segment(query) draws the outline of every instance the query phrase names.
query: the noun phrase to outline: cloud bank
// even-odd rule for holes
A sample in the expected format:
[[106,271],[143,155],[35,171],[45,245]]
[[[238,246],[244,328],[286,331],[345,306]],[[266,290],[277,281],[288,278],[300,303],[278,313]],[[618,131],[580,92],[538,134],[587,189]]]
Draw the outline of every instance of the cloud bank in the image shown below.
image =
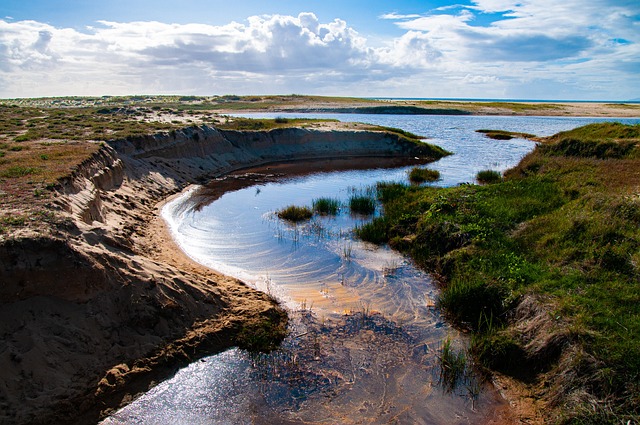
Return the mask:
[[402,30],[401,35],[373,45],[345,21],[338,19],[323,23],[312,13],[302,13],[297,16],[252,16],[242,23],[233,22],[222,26],[152,22],[100,22],[84,29],[58,28],[41,22],[0,20],[0,97],[157,93],[209,94],[304,93],[368,96],[617,99],[640,97],[640,8],[635,1],[613,1],[595,0],[586,6],[582,0],[550,1],[477,0],[470,6],[454,6],[408,15],[391,13],[380,16],[381,20]]

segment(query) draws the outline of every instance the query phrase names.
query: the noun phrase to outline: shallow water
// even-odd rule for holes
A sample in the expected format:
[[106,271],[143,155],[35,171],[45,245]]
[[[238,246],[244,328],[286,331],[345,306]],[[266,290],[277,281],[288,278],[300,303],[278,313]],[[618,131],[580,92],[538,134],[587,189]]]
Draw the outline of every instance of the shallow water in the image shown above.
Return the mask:
[[[353,193],[364,193],[378,181],[405,181],[410,167],[317,173],[282,177],[286,169],[276,167],[251,174],[241,173],[211,182],[217,194],[207,201],[207,188],[185,193],[162,210],[180,246],[196,261],[243,280],[283,300],[292,312],[291,333],[277,353],[257,356],[235,349],[197,361],[105,421],[109,424],[132,423],[218,424],[255,423],[418,423],[441,424],[483,423],[501,420],[505,403],[490,386],[469,373],[452,392],[443,388],[438,359],[439,349],[447,337],[461,350],[466,339],[448,325],[434,306],[437,291],[429,276],[414,267],[407,259],[388,249],[359,242],[353,238],[352,229],[370,218],[350,214],[346,205]],[[428,166],[441,172],[442,179],[435,184],[447,186],[472,181],[476,171],[489,168],[501,171],[516,164],[534,145],[526,140],[494,141],[474,132],[481,128],[494,128],[548,135],[595,120],[524,117],[439,117],[322,115],[397,127],[433,138],[429,141],[457,153]],[[310,206],[318,197],[338,197],[344,205],[338,217],[319,217],[297,226],[279,220],[273,212],[290,204]],[[231,190],[219,196],[227,185]]]

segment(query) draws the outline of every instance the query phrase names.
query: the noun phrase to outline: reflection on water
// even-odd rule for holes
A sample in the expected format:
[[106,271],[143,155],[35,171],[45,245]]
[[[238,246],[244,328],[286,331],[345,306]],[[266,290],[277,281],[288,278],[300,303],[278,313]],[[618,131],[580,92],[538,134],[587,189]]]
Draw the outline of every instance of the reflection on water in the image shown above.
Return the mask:
[[[182,248],[196,261],[239,278],[283,300],[292,312],[291,330],[281,349],[271,355],[254,355],[235,349],[195,362],[104,422],[110,424],[130,423],[221,424],[261,423],[404,423],[450,424],[499,422],[502,401],[493,389],[469,375],[451,393],[438,384],[441,376],[437,359],[444,340],[450,338],[458,351],[464,346],[464,339],[444,321],[434,306],[436,290],[429,276],[414,267],[409,260],[388,249],[354,240],[352,229],[370,218],[350,214],[347,207],[350,195],[367,190],[379,181],[406,181],[409,168],[377,169],[373,159],[370,170],[331,172],[281,177],[282,166],[229,176],[212,182],[212,188],[185,193],[162,210]],[[439,185],[451,185],[472,180],[477,170],[489,168],[502,170],[513,165],[534,146],[525,140],[493,141],[473,132],[480,128],[498,128],[546,135],[582,124],[578,121],[534,118],[505,119],[480,117],[368,117],[369,121],[435,136],[433,142],[457,153],[430,166],[443,174]],[[296,226],[279,220],[273,212],[290,204],[311,206],[314,199],[322,197],[340,198],[342,207],[338,216],[318,217]]]

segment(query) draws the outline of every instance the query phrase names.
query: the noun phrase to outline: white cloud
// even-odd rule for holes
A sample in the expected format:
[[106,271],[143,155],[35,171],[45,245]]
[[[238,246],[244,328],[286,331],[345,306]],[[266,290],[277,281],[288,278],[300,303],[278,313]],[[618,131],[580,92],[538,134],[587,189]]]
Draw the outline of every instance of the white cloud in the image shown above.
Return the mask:
[[[204,78],[202,86],[215,90],[215,79],[220,72],[226,75],[249,73],[265,76],[270,75],[305,73],[322,74],[329,72],[348,73],[365,72],[374,52],[366,47],[366,41],[343,21],[338,19],[328,23],[320,23],[313,13],[303,13],[296,17],[286,16],[250,17],[247,24],[232,23],[222,26],[194,24],[180,25],[155,22],[139,22],[121,23],[101,21],[100,26],[87,28],[87,32],[56,28],[39,22],[27,21],[12,23],[0,21],[0,63],[6,95],[29,96],[60,90],[50,85],[65,86],[68,75],[75,75],[77,84],[69,88],[68,92],[77,92],[81,82],[89,83],[89,78],[99,77],[93,83],[107,93],[110,87],[133,87],[140,81],[148,79],[155,82],[149,87],[138,87],[135,91],[161,88],[165,91],[175,90],[175,77],[164,83],[146,76],[181,74],[184,79]],[[34,83],[31,90],[23,91],[30,80]]]
[[472,6],[453,5],[418,14],[384,14],[380,19],[393,21],[405,34],[387,40],[382,47],[371,47],[366,38],[340,19],[321,23],[313,13],[249,17],[244,23],[233,22],[219,26],[200,24],[169,24],[158,22],[101,22],[82,31],[31,21],[10,22],[0,20],[0,97],[82,94],[171,93],[307,93],[386,96],[481,97],[513,97],[527,93],[526,97],[556,97],[560,85],[568,91],[566,97],[617,98],[638,97],[640,78],[640,36],[637,5],[631,1],[594,0],[587,5],[581,0],[568,0],[559,3],[555,0],[476,0]]
[[380,19],[393,20],[414,19],[419,18],[422,16],[418,14],[399,14],[395,12],[390,12],[392,13],[387,13],[379,16]]

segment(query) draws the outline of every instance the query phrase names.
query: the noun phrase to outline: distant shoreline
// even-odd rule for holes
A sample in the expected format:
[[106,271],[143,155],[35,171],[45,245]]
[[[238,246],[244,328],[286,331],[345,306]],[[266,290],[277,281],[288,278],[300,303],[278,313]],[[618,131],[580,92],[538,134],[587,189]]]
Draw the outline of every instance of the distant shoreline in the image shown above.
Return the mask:
[[531,99],[526,99],[508,98],[504,99],[496,98],[422,98],[400,97],[364,97],[363,99],[378,101],[428,101],[451,102],[481,102],[514,103],[547,103],[566,104],[577,103],[600,104],[640,104],[640,99],[624,100],[575,100]]
[[354,113],[377,114],[444,115],[512,116],[592,117],[613,118],[640,118],[640,101],[585,101],[581,100],[561,101],[493,99],[364,98],[303,95],[230,95],[192,96],[170,95],[134,95],[136,96],[54,97],[16,99],[0,99],[0,106],[47,108],[96,108],[101,115],[112,115],[119,112],[131,118],[146,115],[146,120],[188,124],[211,123],[222,115],[253,112],[288,113]]

